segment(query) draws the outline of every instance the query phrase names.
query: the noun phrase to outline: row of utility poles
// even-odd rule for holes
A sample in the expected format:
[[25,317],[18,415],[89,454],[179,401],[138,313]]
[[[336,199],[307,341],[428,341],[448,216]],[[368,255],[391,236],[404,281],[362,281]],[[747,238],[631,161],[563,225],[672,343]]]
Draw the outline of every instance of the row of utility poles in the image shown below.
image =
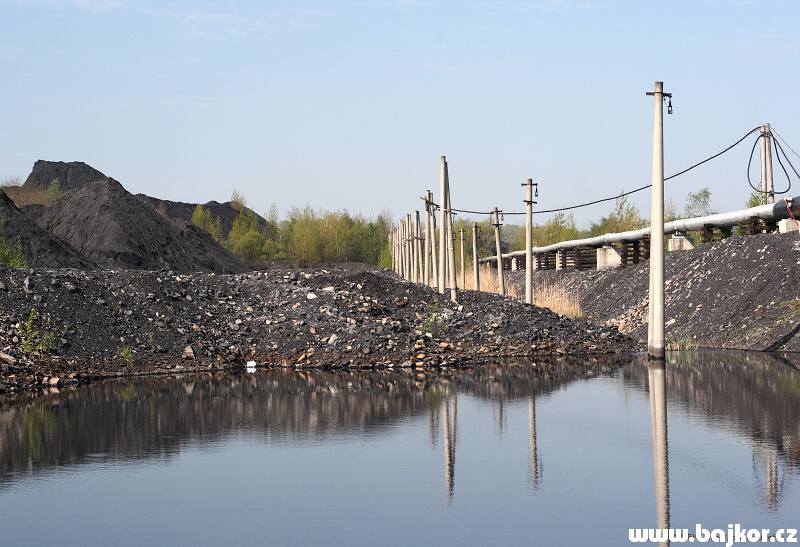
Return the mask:
[[[440,175],[440,201],[438,205],[433,202],[433,194],[428,190],[423,198],[425,205],[425,231],[421,229],[419,210],[407,215],[392,232],[392,258],[395,271],[409,281],[429,285],[444,295],[448,289],[452,302],[458,302],[458,290],[466,288],[464,249],[465,240],[464,231],[460,231],[461,283],[457,283],[455,262],[453,224],[454,211],[451,199],[447,159],[442,155]],[[648,354],[654,359],[663,360],[665,351],[664,318],[664,182],[663,111],[664,99],[670,99],[669,110],[671,114],[671,93],[664,93],[663,82],[657,81],[652,92],[646,92],[654,98],[653,128],[650,255],[648,317]],[[530,179],[521,185],[525,188],[526,221],[525,286],[525,302],[532,305],[534,298],[532,280],[533,266],[532,209],[534,196],[538,196],[538,185]],[[762,165],[761,190],[770,203],[774,203],[774,188],[772,184],[771,135],[769,125],[763,125],[762,130]],[[501,295],[506,295],[501,243],[502,210],[496,207],[490,213],[491,224],[494,228],[498,288]],[[478,224],[473,222],[472,231],[473,269],[473,289],[480,290],[480,273],[477,254]],[[437,226],[435,212],[439,208],[438,249],[436,240]]]
[[[425,284],[444,294],[448,291],[452,302],[458,302],[458,289],[466,289],[465,231],[459,229],[460,255],[460,281],[457,280],[455,257],[455,235],[453,229],[453,217],[456,212],[452,206],[447,159],[442,155],[440,173],[440,201],[437,205],[430,190],[421,198],[425,205],[425,230],[420,223],[420,211],[406,214],[391,233],[392,264],[395,272],[411,282]],[[521,185],[526,189],[526,245],[528,249],[526,256],[525,302],[533,305],[533,294],[532,215],[533,197],[538,194],[538,184],[529,179]],[[506,294],[501,243],[502,211],[496,207],[491,213],[491,224],[494,228],[495,249],[497,258],[497,282],[501,296]],[[480,274],[478,250],[479,223],[472,223],[472,244],[473,290],[480,290]],[[439,214],[438,231],[436,212],[438,208]]]

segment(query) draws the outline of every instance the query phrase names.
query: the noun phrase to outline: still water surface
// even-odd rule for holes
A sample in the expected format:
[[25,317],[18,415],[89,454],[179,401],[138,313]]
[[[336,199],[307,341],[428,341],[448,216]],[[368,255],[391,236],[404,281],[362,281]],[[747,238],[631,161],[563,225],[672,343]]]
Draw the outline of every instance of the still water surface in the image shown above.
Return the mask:
[[281,371],[141,379],[98,384],[12,406],[0,404],[0,544],[5,545],[519,545],[626,545],[628,527],[672,527],[721,527],[737,522],[748,527],[798,527],[800,518],[800,370],[784,359],[752,353],[675,353],[666,368],[649,367],[638,356],[609,361],[592,377],[566,371],[545,377],[532,364],[481,367],[421,378],[407,371],[344,373]]

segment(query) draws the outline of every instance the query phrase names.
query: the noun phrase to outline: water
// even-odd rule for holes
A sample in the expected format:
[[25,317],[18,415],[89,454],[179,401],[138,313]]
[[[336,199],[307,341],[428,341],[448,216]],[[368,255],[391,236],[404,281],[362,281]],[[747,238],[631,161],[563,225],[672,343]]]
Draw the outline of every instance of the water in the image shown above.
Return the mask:
[[141,379],[98,384],[0,408],[0,545],[394,545],[427,544],[490,545],[626,545],[628,528],[666,525],[720,527],[737,522],[749,527],[798,527],[800,500],[800,371],[781,358],[741,353],[678,353],[666,369],[650,368],[637,357],[595,364],[590,378],[567,370],[544,377],[531,365],[491,366],[423,378],[406,371],[344,374],[279,371]]

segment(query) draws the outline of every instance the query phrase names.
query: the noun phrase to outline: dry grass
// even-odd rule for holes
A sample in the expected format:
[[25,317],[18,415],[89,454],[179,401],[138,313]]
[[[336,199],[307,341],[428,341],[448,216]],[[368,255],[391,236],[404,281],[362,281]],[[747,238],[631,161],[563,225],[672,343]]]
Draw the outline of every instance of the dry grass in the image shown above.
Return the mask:
[[25,187],[17,185],[9,184],[0,187],[14,203],[18,207],[22,207],[27,205],[38,204],[43,205],[49,203],[50,197],[47,191],[30,187]]
[[534,276],[533,290],[534,298],[534,304],[538,306],[547,308],[556,313],[575,319],[581,319],[584,315],[581,308],[580,299],[577,294],[565,287],[562,281],[557,281],[553,282],[543,279],[538,279]]
[[[584,315],[581,309],[579,297],[573,292],[567,289],[563,283],[559,281],[554,282],[534,276],[534,284],[533,288],[534,302],[536,306],[547,308],[556,313],[575,319],[582,318]],[[499,293],[499,285],[495,269],[484,266],[480,268],[480,287],[483,292]],[[506,294],[517,299],[524,300],[524,287],[521,295],[517,290],[517,288],[506,279]],[[474,277],[471,267],[466,273],[466,289],[474,289]]]

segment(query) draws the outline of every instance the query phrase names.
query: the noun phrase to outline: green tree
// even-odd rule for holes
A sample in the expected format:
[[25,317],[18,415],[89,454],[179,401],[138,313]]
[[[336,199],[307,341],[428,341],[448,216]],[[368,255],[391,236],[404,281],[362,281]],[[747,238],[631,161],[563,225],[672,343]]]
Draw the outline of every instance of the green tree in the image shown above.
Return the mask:
[[59,178],[55,178],[50,184],[47,189],[45,194],[47,203],[51,203],[56,200],[61,196],[62,192]]
[[582,234],[577,228],[572,214],[567,215],[562,212],[558,212],[544,224],[535,226],[533,232],[534,241],[536,246],[544,246],[553,244],[558,242],[575,239],[579,238]]
[[641,216],[637,208],[628,202],[627,196],[620,196],[615,202],[615,206],[611,213],[603,217],[598,221],[591,224],[589,231],[590,235],[594,236],[609,233],[617,233],[627,231],[640,229],[646,225],[645,221]]
[[258,217],[253,211],[245,207],[242,207],[233,221],[231,229],[228,235],[226,245],[230,251],[236,255],[249,260],[258,260],[263,259],[263,249],[266,236],[259,228]]
[[192,213],[191,222],[193,224],[210,235],[214,240],[221,243],[223,240],[221,232],[221,222],[218,217],[214,217],[208,209],[201,205],[197,205]]
[[691,192],[687,195],[685,209],[685,216],[688,218],[705,216],[714,214],[710,203],[711,201],[711,193],[707,186],[695,192]]

